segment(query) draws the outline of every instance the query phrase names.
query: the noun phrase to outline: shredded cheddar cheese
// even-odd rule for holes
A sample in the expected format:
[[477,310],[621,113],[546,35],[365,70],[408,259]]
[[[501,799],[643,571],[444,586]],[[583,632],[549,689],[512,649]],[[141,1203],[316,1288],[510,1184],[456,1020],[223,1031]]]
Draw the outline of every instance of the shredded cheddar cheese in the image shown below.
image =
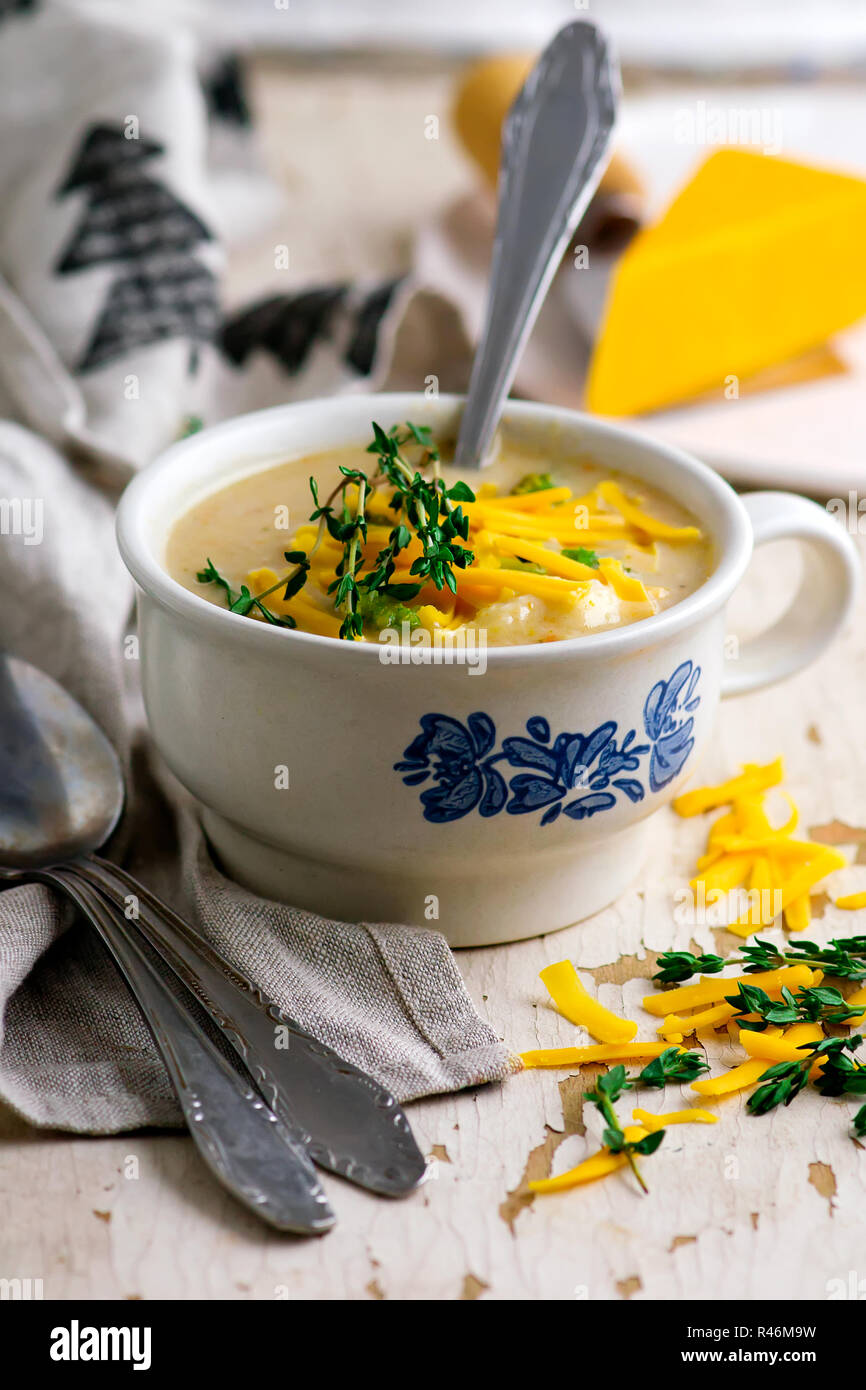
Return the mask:
[[670,1041],[676,1041],[705,1029],[715,1028],[725,1023],[735,1015],[736,1011],[735,1007],[726,1003],[721,1003],[686,1017],[674,1015],[667,1016],[656,1032]]
[[[538,1193],[550,1193],[562,1191],[597,1180],[625,1166],[628,1160],[625,1154],[616,1154],[604,1148],[567,1172],[551,1178],[530,1181],[528,1185],[531,1191]],[[627,1142],[637,1142],[646,1136],[649,1131],[639,1126],[627,1126],[624,1131]]]
[[574,597],[585,597],[589,588],[589,582],[563,578],[553,575],[546,575],[486,566],[474,565],[462,570],[458,570],[455,575],[458,593],[470,592],[479,588],[496,590],[501,589],[524,593],[561,601],[566,601]]
[[673,800],[673,808],[680,816],[689,817],[723,805],[734,803],[741,796],[754,798],[756,794],[783,781],[784,769],[783,760],[779,758],[765,766],[746,764],[741,774],[717,786],[691,790]]
[[558,1011],[572,1023],[586,1028],[589,1033],[602,1044],[630,1043],[637,1033],[637,1023],[620,1018],[591,997],[584,988],[571,961],[562,961],[546,967],[539,975],[546,986]]
[[866,986],[863,986],[849,996],[846,1002],[850,1007],[855,1007],[862,1004],[865,1008],[863,1013],[850,1019],[847,1026],[852,1029],[857,1030],[866,1025]]
[[820,1024],[807,1024],[796,1025],[782,1032],[768,1028],[763,1032],[739,1029],[739,1044],[750,1057],[764,1059],[771,1063],[803,1060],[804,1053],[801,1049],[806,1044],[820,1042],[824,1035]]
[[[693,891],[723,899],[725,895],[748,884],[746,911],[728,910],[727,930],[743,937],[770,925],[781,912],[789,931],[803,931],[811,921],[810,892],[832,871],[845,866],[847,860],[836,850],[808,839],[794,839],[800,813],[789,796],[790,815],[782,825],[773,827],[763,806],[765,792],[779,784],[785,774],[781,758],[767,765],[746,764],[741,773],[723,783],[686,792],[674,800],[673,809],[681,816],[689,817],[725,806],[730,807],[710,825],[705,853],[698,859],[696,875],[689,882]],[[866,894],[862,894],[862,905],[866,905]]]
[[651,517],[627,499],[619,485],[612,481],[604,481],[598,485],[598,494],[622,515],[624,519],[637,529],[651,537],[675,541],[697,539],[700,535],[699,529],[690,526],[675,527]]
[[750,983],[763,989],[772,997],[781,997],[781,987],[786,986],[792,990],[813,985],[816,981],[816,972],[806,965],[797,964],[772,971],[757,972],[735,976],[713,976],[701,979],[697,984],[683,986],[662,993],[644,997],[643,1006],[649,1013],[662,1017],[667,1016],[670,1010],[676,1012],[724,1002],[728,996],[736,995],[740,982]]
[[765,1058],[755,1058],[730,1069],[718,1077],[701,1079],[691,1083],[691,1089],[705,1098],[716,1098],[735,1093],[754,1085],[758,1082],[770,1065]]
[[[493,549],[503,554],[514,556],[542,566],[552,575],[571,580],[585,581],[597,578],[597,573],[594,568],[537,544],[499,534],[482,533],[482,536],[488,536]],[[505,571],[511,574],[513,579],[514,571]]]
[[650,596],[646,588],[640,580],[625,573],[621,562],[613,558],[602,557],[599,561],[599,570],[606,582],[612,587],[619,598],[629,602],[647,602]]
[[593,1063],[630,1060],[650,1060],[661,1055],[670,1045],[666,1042],[631,1042],[625,1043],[568,1048],[540,1049],[520,1053],[520,1058],[526,1069],[554,1067],[570,1067]]
[[[834,870],[846,866],[847,860],[839,852],[825,846],[816,846],[816,852],[813,858],[790,875],[781,879],[779,907],[787,911],[803,895],[808,896],[808,891]],[[776,915],[776,903],[772,899],[769,904],[760,903],[729,925],[728,929],[746,938],[758,928],[771,925]],[[797,919],[803,926],[808,924],[809,917],[805,913]]]
[[685,1109],[656,1115],[641,1108],[635,1108],[632,1113],[633,1120],[649,1131],[655,1131],[669,1126],[695,1123],[700,1124],[714,1124],[718,1122],[718,1116],[697,1106]]

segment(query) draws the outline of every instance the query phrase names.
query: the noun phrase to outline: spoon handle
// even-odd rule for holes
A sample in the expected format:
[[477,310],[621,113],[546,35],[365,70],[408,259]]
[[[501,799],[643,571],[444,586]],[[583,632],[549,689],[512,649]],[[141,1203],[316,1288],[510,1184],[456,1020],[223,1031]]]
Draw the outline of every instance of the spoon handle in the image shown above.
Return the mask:
[[497,222],[485,319],[475,359],[455,454],[455,464],[463,470],[482,467],[523,348],[572,233],[586,209],[604,169],[614,127],[618,78],[604,36],[591,22],[575,21],[558,32],[541,56],[511,108],[504,125]]
[[302,1235],[324,1234],[336,1220],[303,1146],[250,1085],[220,1053],[187,1010],[175,998],[135,939],[120,909],[64,868],[39,874],[72,898],[100,935],[124,977],[150,1029],[177,1094],[189,1131],[203,1159],[224,1187],[246,1207],[276,1229]]
[[403,1196],[416,1187],[426,1173],[426,1163],[400,1105],[384,1086],[302,1029],[279,1005],[219,954],[212,945],[141,884],[118,867],[94,856],[68,863],[67,870],[93,883],[122,909],[132,893],[138,904],[135,926],[212,1018],[244,1063],[271,1108],[301,1137],[314,1163],[380,1195]]

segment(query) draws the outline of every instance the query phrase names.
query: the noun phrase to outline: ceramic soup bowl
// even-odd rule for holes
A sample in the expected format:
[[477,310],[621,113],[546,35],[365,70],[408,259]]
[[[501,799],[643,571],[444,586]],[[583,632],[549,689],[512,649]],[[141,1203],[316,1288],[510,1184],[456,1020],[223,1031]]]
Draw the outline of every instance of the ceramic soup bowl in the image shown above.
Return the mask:
[[[176,443],[131,483],[121,503],[117,532],[123,557],[137,584],[144,697],[153,738],[170,768],[201,804],[207,834],[226,872],[254,892],[343,919],[436,924],[454,946],[475,946],[530,937],[583,919],[615,899],[639,872],[649,817],[673,799],[710,736],[719,698],[776,682],[810,662],[827,645],[850,609],[858,580],[855,553],[847,535],[820,507],[798,496],[768,491],[739,497],[716,473],[681,451],[567,410],[525,403],[509,404],[504,421],[511,436],[547,447],[552,461],[575,453],[659,487],[690,510],[713,540],[714,564],[708,580],[676,606],[631,626],[554,643],[487,649],[485,668],[423,661],[385,662],[382,647],[280,630],[218,608],[179,585],[164,568],[165,540],[174,520],[201,497],[257,469],[331,448],[367,443],[373,418],[386,427],[410,419],[446,438],[454,434],[462,401],[403,393],[312,401],[249,414]],[[810,546],[809,580],[774,627],[725,661],[725,606],[758,543],[796,537]]]

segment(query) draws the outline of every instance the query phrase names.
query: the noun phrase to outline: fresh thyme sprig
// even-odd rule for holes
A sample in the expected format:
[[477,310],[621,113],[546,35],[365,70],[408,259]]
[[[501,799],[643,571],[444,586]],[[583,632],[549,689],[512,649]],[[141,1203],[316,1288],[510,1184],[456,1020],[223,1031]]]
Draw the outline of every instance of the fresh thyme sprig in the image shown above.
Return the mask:
[[[727,997],[726,1002],[737,1008],[737,1021],[742,1029],[763,1032],[770,1025],[784,1026],[801,1022],[819,1022],[834,1025],[842,1025],[863,1014],[863,1006],[849,1008],[839,990],[828,986],[801,987],[794,995],[785,985],[781,989],[781,1001],[773,1000],[762,988],[740,981],[737,994]],[[756,1019],[745,1018],[740,1015],[757,1015]]]
[[[458,542],[469,540],[469,521],[460,504],[475,501],[475,494],[460,480],[448,489],[439,473],[440,456],[428,427],[419,427],[407,422],[406,433],[402,435],[394,428],[388,434],[374,421],[374,438],[367,451],[378,456],[380,471],[395,490],[389,507],[397,514],[397,522],[377,560],[377,568],[363,580],[366,589],[375,590],[388,585],[394,571],[397,552],[408,545],[413,530],[422,543],[424,553],[411,564],[410,573],[423,581],[430,580],[439,590],[446,586],[456,594],[456,581],[452,567],[465,568],[473,562],[474,553]],[[400,451],[410,441],[422,446],[435,473],[431,480],[425,479],[417,468],[413,470]],[[405,598],[415,595],[402,592],[391,596]]]
[[[821,968],[825,974],[854,980],[866,978],[866,936],[862,935],[848,938],[834,938],[823,948],[809,941],[799,940],[787,942],[786,960],[795,963],[804,963]],[[754,965],[749,969],[763,969],[763,965]]]
[[856,1051],[862,1041],[862,1035],[856,1034],[846,1038],[827,1039],[821,1046],[826,1059],[814,1082],[821,1096],[836,1097],[846,1094],[866,1096],[866,1065],[851,1055]]
[[[244,616],[255,610],[269,623],[276,626],[291,628],[296,626],[295,620],[290,616],[280,617],[270,611],[262,600],[265,595],[253,596],[246,585],[242,585],[238,592],[234,591],[227,580],[218,572],[211,560],[207,559],[205,569],[197,573],[197,580],[202,584],[213,583],[225,591],[227,605],[230,611]],[[279,585],[272,588],[282,587],[283,580]],[[266,591],[269,595],[272,589]]]
[[694,1051],[681,1051],[677,1046],[671,1046],[644,1067],[632,1084],[661,1089],[668,1084],[689,1084],[710,1069],[701,1053]]
[[655,1152],[663,1141],[665,1133],[663,1129],[651,1132],[638,1141],[627,1140],[613,1107],[625,1092],[633,1088],[633,1082],[627,1078],[625,1068],[620,1064],[598,1078],[596,1086],[586,1094],[607,1122],[602,1135],[603,1141],[611,1152],[624,1155],[641,1189],[646,1194],[649,1190],[637,1164],[636,1155],[648,1156]]
[[700,1053],[684,1052],[672,1045],[651,1061],[635,1076],[629,1077],[623,1065],[618,1064],[597,1080],[595,1088],[587,1093],[587,1097],[599,1110],[607,1124],[602,1136],[605,1144],[612,1152],[625,1155],[640,1187],[646,1193],[648,1189],[636,1161],[636,1155],[647,1156],[655,1152],[663,1140],[665,1131],[657,1130],[636,1141],[628,1141],[613,1107],[625,1092],[644,1086],[659,1089],[674,1083],[690,1083],[709,1068]]
[[369,480],[363,472],[341,466],[340,471],[347,481],[346,486],[351,483],[357,487],[357,498],[353,515],[350,512],[344,489],[343,496],[343,520],[338,532],[344,548],[343,556],[336,568],[336,577],[329,587],[328,593],[333,594],[335,607],[343,609],[345,615],[339,633],[341,638],[352,640],[362,635],[364,621],[358,611],[359,590],[356,579],[359,543],[367,541],[367,525],[365,509]]
[[851,1057],[863,1040],[859,1033],[847,1038],[828,1038],[816,1043],[805,1043],[800,1049],[803,1053],[802,1060],[782,1062],[769,1067],[761,1077],[762,1085],[749,1097],[748,1108],[753,1115],[764,1115],[780,1105],[789,1105],[807,1084],[813,1067],[818,1063],[822,1064],[814,1082],[819,1093],[825,1096],[840,1096],[844,1094],[866,1094],[866,1065]]
[[661,967],[652,978],[660,984],[681,983],[696,974],[717,974],[728,964],[743,964],[746,973],[770,970],[793,964],[805,964],[822,969],[826,975],[853,980],[866,979],[866,935],[847,938],[835,938],[823,947],[806,940],[787,941],[783,951],[770,942],[756,939],[741,948],[741,954],[725,958],[713,955],[696,955],[687,951],[666,952],[659,955],[657,964]]
[[[333,595],[334,607],[343,614],[339,637],[352,641],[363,634],[364,613],[370,609],[361,599],[376,596],[402,603],[417,596],[425,582],[457,592],[454,568],[464,569],[473,563],[474,553],[463,544],[469,537],[469,519],[460,504],[476,500],[473,491],[460,480],[449,488],[440,475],[440,457],[429,428],[408,423],[404,429],[394,425],[387,433],[374,421],[374,438],[366,451],[376,455],[379,464],[372,477],[362,469],[340,466],[340,478],[328,496],[321,501],[314,477],[309,480],[314,507],[309,519],[319,524],[311,549],[284,553],[291,571],[255,598],[244,585],[237,595],[209,561],[198,577],[202,583],[216,582],[224,589],[231,612],[256,612],[277,625],[295,627],[293,619],[277,619],[262,601],[280,588],[287,602],[305,587],[313,559],[327,534],[343,548],[327,593]],[[395,522],[372,570],[361,574],[363,551],[368,539],[368,506],[376,489],[386,486],[394,490],[389,505],[395,513]],[[399,556],[415,539],[421,542],[422,554],[415,559],[409,572],[418,582],[392,583]],[[407,446],[420,447],[422,456],[414,466],[404,454]],[[429,467],[433,477],[422,476]]]
[[672,951],[660,953],[656,963],[661,967],[652,978],[660,984],[676,984],[684,982],[696,974],[718,974],[726,964],[725,958],[711,954],[697,955],[687,951]]
[[750,1096],[747,1105],[749,1112],[755,1115],[763,1115],[768,1113],[779,1105],[789,1105],[807,1083],[810,1069],[813,1064],[814,1056],[810,1050],[808,1060],[784,1062],[770,1066],[762,1075],[763,1084]]

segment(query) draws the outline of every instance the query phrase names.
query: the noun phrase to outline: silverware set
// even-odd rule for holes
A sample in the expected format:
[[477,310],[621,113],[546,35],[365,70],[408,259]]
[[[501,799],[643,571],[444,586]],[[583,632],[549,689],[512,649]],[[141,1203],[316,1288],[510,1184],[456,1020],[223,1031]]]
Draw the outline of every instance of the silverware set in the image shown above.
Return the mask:
[[[87,713],[51,678],[22,661],[0,655],[0,880],[8,886],[35,880],[47,883],[72,900],[100,935],[126,981],[150,1029],[199,1152],[220,1181],[243,1204],[277,1229],[307,1235],[325,1233],[336,1218],[315,1171],[324,1168],[380,1196],[406,1195],[419,1184],[427,1167],[400,1105],[382,1085],[303,1030],[280,1006],[220,955],[209,942],[130,875],[92,852],[111,837],[124,803],[123,775],[113,749]],[[203,1010],[228,1046],[222,1050],[202,1025]],[[229,1059],[229,1048],[239,1060],[240,1068]]]

